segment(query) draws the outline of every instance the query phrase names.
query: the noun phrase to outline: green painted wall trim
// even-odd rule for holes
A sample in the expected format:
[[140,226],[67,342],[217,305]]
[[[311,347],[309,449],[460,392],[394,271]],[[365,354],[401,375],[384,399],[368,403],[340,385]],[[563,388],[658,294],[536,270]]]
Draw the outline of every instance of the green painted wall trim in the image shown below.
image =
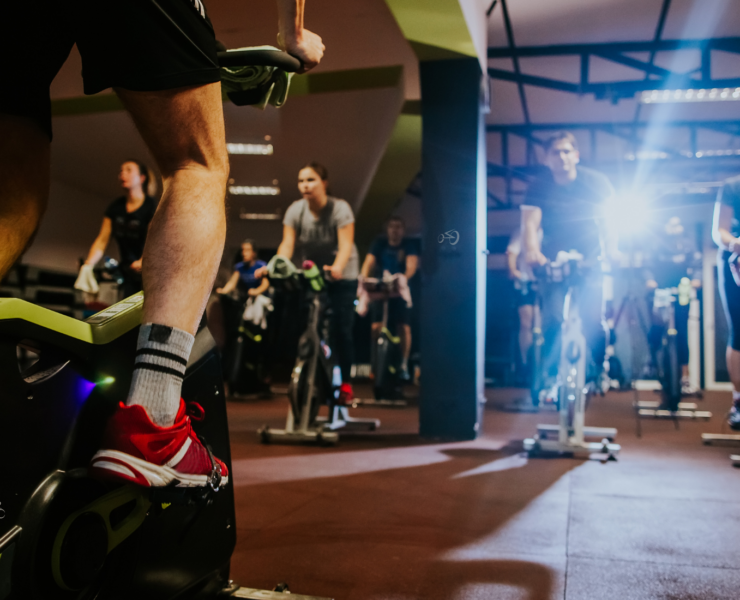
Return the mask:
[[403,67],[400,65],[388,66],[301,75],[294,76],[292,80],[289,97],[323,93],[366,90],[391,87],[395,87],[401,83],[403,74]]
[[466,57],[478,57],[476,49],[465,19],[459,0],[385,0],[404,34],[411,44],[421,61]]
[[363,256],[375,237],[382,232],[382,226],[394,207],[402,197],[404,192],[421,169],[422,120],[420,115],[412,114],[400,114],[396,122],[385,152],[380,162],[372,182],[356,218],[356,243]]
[[[403,75],[403,67],[399,65],[311,74],[294,76],[292,80],[289,98],[314,94],[365,90],[399,86]],[[82,115],[125,110],[116,94],[110,93],[96,95],[62,99],[52,101],[52,116]]]

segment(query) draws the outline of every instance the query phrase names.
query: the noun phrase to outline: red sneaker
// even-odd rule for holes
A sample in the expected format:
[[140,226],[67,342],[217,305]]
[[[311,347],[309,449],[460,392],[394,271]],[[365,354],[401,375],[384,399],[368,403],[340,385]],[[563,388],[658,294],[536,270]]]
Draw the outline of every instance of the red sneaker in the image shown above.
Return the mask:
[[215,457],[203,444],[192,429],[191,418],[201,421],[205,413],[200,405],[193,403],[187,404],[182,400],[174,425],[170,427],[160,427],[153,423],[145,409],[140,405],[127,406],[121,403],[117,411],[108,422],[103,439],[103,448],[95,454],[91,461],[90,472],[93,476],[148,487],[162,487],[174,484],[178,487],[211,487],[215,490],[228,483],[228,470],[225,464]]
[[350,383],[345,382],[340,385],[339,392],[338,404],[340,405],[351,406],[353,402],[354,398],[353,389]]

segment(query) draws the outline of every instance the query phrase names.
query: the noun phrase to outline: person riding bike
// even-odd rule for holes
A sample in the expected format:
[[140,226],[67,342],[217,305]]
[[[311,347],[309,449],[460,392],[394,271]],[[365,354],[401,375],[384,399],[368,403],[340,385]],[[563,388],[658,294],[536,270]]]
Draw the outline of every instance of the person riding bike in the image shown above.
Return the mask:
[[[651,355],[653,378],[657,378],[658,366],[656,359],[662,346],[667,324],[660,311],[654,310],[655,290],[661,288],[678,288],[685,293],[680,293],[673,305],[677,344],[678,365],[681,369],[681,391],[684,396],[694,394],[698,391],[691,386],[689,378],[689,354],[688,329],[690,302],[690,289],[701,287],[702,257],[692,236],[685,231],[679,217],[672,216],[660,230],[654,231],[650,239],[647,256],[646,280],[648,312],[652,317],[648,338]],[[682,282],[688,282],[688,289],[684,291]]]
[[[0,63],[4,79],[0,92],[0,249],[0,280],[28,247],[47,205],[50,177],[51,105],[49,86],[75,43],[81,54],[86,95],[112,87],[128,111],[156,161],[163,180],[163,194],[150,227],[142,259],[144,303],[131,391],[108,423],[100,450],[92,460],[92,475],[144,486],[180,485],[198,487],[207,485],[219,469],[223,484],[228,478],[225,465],[209,452],[192,430],[187,408],[179,393],[196,332],[221,259],[225,236],[225,194],[229,168],[226,150],[222,99],[215,34],[203,4],[198,0],[105,1],[81,0],[26,0],[4,4],[0,28]],[[278,0],[280,46],[303,62],[305,72],[320,63],[324,49],[320,37],[303,28],[304,0]]]
[[[241,247],[242,260],[234,265],[232,276],[224,286],[215,290],[218,296],[207,308],[208,327],[218,347],[223,350],[229,335],[238,327],[239,319],[244,310],[244,304],[248,298],[255,298],[268,290],[269,282],[266,278],[261,279],[255,276],[256,272],[267,264],[258,258],[253,240],[243,240]],[[231,297],[235,291],[238,295],[238,300]]]
[[105,211],[100,231],[91,247],[82,269],[92,269],[103,257],[112,234],[119,248],[119,263],[123,279],[122,287],[123,297],[128,297],[142,290],[142,256],[148,229],[156,209],[154,197],[156,190],[156,181],[150,169],[140,161],[128,160],[121,165],[119,173],[119,181],[126,194],[113,201]]
[[[328,277],[327,294],[332,313],[330,324],[330,345],[336,355],[341,371],[343,382],[340,389],[340,403],[350,404],[352,400],[351,369],[354,359],[354,345],[353,334],[357,280],[359,272],[359,255],[354,242],[355,220],[351,206],[344,200],[332,197],[328,192],[328,171],[322,164],[311,162],[299,170],[298,187],[303,198],[295,201],[288,207],[283,222],[283,237],[276,255],[290,259],[299,266],[306,260],[313,261]],[[255,272],[257,277],[267,276],[267,266]]]
[[[387,223],[386,236],[380,236],[375,240],[362,265],[361,274],[363,278],[371,277],[374,270],[378,270],[378,276],[382,278],[386,271],[392,275],[402,273],[408,282],[417,272],[419,261],[418,251],[413,241],[405,237],[405,223],[400,216],[392,216]],[[388,322],[402,340],[402,357],[399,378],[405,381],[410,380],[408,365],[412,344],[412,335],[408,305],[405,299],[399,296],[388,300]],[[383,324],[383,302],[375,302],[370,306],[373,339],[377,340]]]
[[[576,138],[568,132],[558,132],[544,142],[546,172],[530,184],[521,211],[521,225],[525,261],[536,268],[556,259],[558,252],[576,251],[583,256],[585,265],[593,264],[610,243],[599,221],[604,209],[604,202],[614,195],[614,189],[606,176],[593,170],[577,166],[580,159]],[[540,281],[538,285],[542,300],[541,316],[544,339],[543,365],[546,376],[554,376],[557,372],[560,350],[560,331],[563,318],[563,308],[567,287],[564,283]],[[588,277],[581,295],[581,313],[586,337],[593,362],[599,367],[603,364],[606,343],[601,314],[601,278]]]

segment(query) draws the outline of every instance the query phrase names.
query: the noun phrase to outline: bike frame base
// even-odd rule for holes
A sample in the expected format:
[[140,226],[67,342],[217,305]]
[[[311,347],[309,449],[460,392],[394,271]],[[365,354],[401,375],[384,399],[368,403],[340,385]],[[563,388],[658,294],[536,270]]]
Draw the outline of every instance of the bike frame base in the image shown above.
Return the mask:
[[258,430],[258,437],[262,443],[308,444],[331,445],[338,443],[339,437],[337,433],[333,431],[328,431],[322,426],[317,426],[305,428],[295,427],[295,420],[292,408],[289,408],[286,424],[284,429],[277,429],[271,428],[265,425]]
[[[583,430],[584,437],[589,438],[597,438],[601,440],[605,439],[611,442],[616,439],[617,433],[617,429],[615,428],[593,427],[585,426]],[[560,429],[558,425],[553,425],[541,424],[537,426],[537,437],[541,440],[548,438],[550,436],[558,436]]]
[[375,398],[359,399],[353,399],[352,407],[366,406],[377,407],[382,407],[403,408],[408,406],[408,401],[401,399],[396,400],[390,399],[373,399]]
[[705,445],[740,445],[740,434],[702,434],[702,443]]
[[334,406],[332,411],[331,418],[323,417],[317,417],[316,422],[323,427],[323,431],[336,431],[341,429],[352,430],[362,430],[373,431],[380,427],[380,419],[354,418],[350,416],[347,407],[339,406]]
[[332,431],[317,430],[297,431],[291,431],[284,429],[275,429],[264,426],[258,430],[258,436],[263,443],[306,444],[331,445],[338,443],[339,437],[337,433]]
[[[740,446],[740,434],[702,434],[702,443],[705,445],[730,446]],[[740,467],[740,455],[730,455],[730,459],[734,467]]]
[[660,408],[660,402],[654,401],[637,401],[634,406],[639,418],[674,419],[711,419],[712,413],[708,411],[699,410],[697,403],[683,402],[679,402],[677,411],[671,411]]
[[542,439],[537,436],[534,438],[529,438],[524,440],[523,444],[526,451],[533,457],[551,454],[572,456],[582,458],[589,458],[595,454],[605,455],[610,459],[614,460],[621,449],[621,445],[611,443],[606,438],[599,442],[573,442],[563,443],[557,440]]
[[222,599],[231,598],[238,598],[250,600],[282,600],[286,599],[293,600],[334,600],[330,598],[303,595],[299,594],[295,594],[288,591],[284,592],[271,591],[240,587],[232,593],[222,595]]

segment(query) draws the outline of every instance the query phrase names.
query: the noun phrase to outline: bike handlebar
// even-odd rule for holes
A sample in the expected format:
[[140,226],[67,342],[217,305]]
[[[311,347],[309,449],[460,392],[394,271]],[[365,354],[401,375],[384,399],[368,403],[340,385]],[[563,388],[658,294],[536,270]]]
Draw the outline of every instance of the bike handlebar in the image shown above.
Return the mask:
[[237,50],[218,52],[218,62],[221,67],[237,67],[249,65],[254,66],[261,66],[276,67],[286,72],[293,73],[302,69],[303,63],[297,58],[285,52],[276,50],[262,49],[247,49],[243,50]]

